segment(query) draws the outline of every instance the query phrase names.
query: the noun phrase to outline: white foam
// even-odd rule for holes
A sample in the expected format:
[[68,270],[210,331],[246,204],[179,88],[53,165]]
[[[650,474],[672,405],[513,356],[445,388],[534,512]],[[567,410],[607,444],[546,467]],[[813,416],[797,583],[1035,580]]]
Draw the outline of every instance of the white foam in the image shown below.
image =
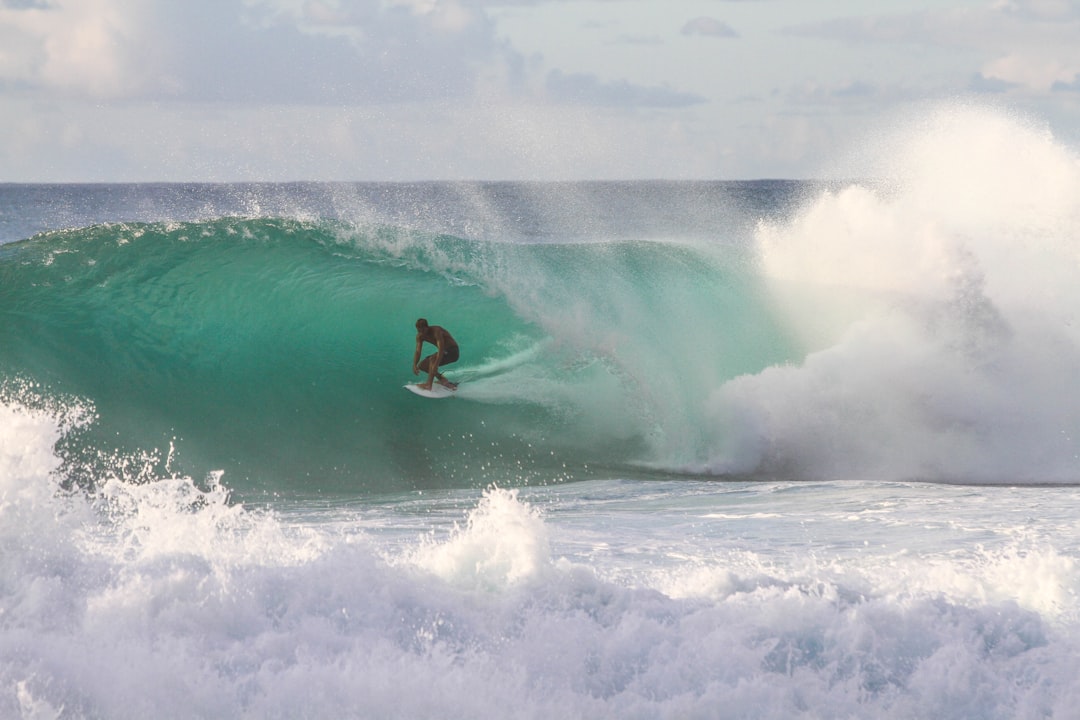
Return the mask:
[[477,508],[470,512],[465,525],[456,528],[449,539],[439,542],[432,540],[409,555],[409,562],[432,573],[449,582],[461,586],[497,590],[537,577],[551,562],[544,524],[538,514],[530,507],[518,501],[518,491],[493,488],[485,494]]
[[799,477],[923,478],[974,481],[1075,481],[1080,478],[1080,386],[1074,381],[1080,371],[1080,328],[1075,323],[1080,296],[1080,165],[1074,153],[1042,130],[994,111],[948,106],[893,141],[879,168],[890,182],[824,193],[788,223],[760,226],[763,271],[773,282],[775,300],[795,333],[801,333],[808,353],[804,362],[737,379],[717,391],[710,402],[716,438],[711,467],[715,470],[786,472]]
[[[221,485],[171,477],[134,485],[113,480],[91,496],[29,493],[22,502],[36,524],[12,527],[10,503],[0,511],[0,717],[191,717],[341,716],[487,718],[524,717],[709,717],[721,707],[734,716],[789,718],[803,715],[1008,717],[1064,714],[1080,696],[1074,671],[1079,577],[1074,558],[1030,537],[958,554],[939,549],[909,556],[821,543],[796,551],[782,525],[805,526],[804,515],[842,534],[860,506],[829,515],[832,501],[753,490],[759,502],[777,505],[771,514],[743,512],[747,491],[733,492],[731,507],[720,493],[689,495],[703,509],[686,525],[678,487],[591,484],[563,503],[558,489],[530,491],[543,513],[516,491],[492,489],[472,498],[460,522],[443,532],[461,504],[436,498],[393,505],[358,506],[353,523],[338,509],[324,525],[314,513],[292,522],[229,504]],[[897,519],[896,538],[949,504],[877,503],[867,497],[866,507]],[[783,539],[748,551],[733,523]],[[368,535],[361,528],[410,524],[418,531]],[[41,477],[4,478],[7,491],[25,491]],[[56,436],[47,421],[28,455]],[[609,496],[617,504],[589,503],[589,495]],[[599,550],[590,540],[599,534],[607,540]]]
[[60,461],[52,449],[62,433],[54,419],[45,412],[33,410],[18,403],[7,404],[0,402],[0,477],[5,483],[5,495],[9,492],[25,492],[28,479],[47,477],[59,467]]

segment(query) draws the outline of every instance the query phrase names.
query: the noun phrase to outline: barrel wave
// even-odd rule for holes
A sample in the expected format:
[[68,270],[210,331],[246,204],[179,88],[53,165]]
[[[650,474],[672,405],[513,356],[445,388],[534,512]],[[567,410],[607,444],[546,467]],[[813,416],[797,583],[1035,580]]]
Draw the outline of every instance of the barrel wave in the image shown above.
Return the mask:
[[[97,421],[66,439],[67,475],[89,481],[104,470],[121,475],[221,472],[240,492],[390,490],[557,478],[568,473],[588,476],[590,467],[674,463],[698,449],[701,419],[685,414],[697,380],[715,382],[766,366],[784,354],[784,344],[755,314],[762,306],[728,256],[670,243],[506,243],[470,240],[388,226],[371,227],[276,218],[223,218],[200,222],[113,224],[43,234],[0,249],[0,367],[5,377],[36,382],[47,396],[79,398],[94,405]],[[464,355],[447,373],[462,384],[457,398],[447,402],[428,402],[401,391],[411,374],[415,318],[423,316],[452,330]],[[760,341],[739,347],[683,332],[706,319],[760,335]]]

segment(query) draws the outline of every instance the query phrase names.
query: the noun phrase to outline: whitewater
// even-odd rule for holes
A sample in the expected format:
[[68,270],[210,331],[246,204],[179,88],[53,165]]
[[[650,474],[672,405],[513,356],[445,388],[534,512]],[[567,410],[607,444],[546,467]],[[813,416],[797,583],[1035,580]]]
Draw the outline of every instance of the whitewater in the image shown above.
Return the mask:
[[[857,179],[838,181],[0,186],[0,718],[252,717],[447,718],[1072,718],[1080,704],[1080,447],[1080,162],[1077,151],[1032,120],[994,109],[953,104],[917,112],[859,147]],[[416,317],[446,326],[462,346],[462,359],[445,370],[461,386],[454,399],[430,402],[407,393]]]

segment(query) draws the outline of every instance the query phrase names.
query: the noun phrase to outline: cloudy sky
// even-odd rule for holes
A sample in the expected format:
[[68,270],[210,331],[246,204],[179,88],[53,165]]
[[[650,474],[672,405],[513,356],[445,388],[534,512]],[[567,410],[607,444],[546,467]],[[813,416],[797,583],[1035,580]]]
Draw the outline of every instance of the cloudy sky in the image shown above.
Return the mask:
[[0,182],[72,181],[759,178],[827,177],[852,145],[884,124],[938,102],[987,103],[1036,120],[1069,143],[1080,137],[1080,0],[293,0],[0,0]]

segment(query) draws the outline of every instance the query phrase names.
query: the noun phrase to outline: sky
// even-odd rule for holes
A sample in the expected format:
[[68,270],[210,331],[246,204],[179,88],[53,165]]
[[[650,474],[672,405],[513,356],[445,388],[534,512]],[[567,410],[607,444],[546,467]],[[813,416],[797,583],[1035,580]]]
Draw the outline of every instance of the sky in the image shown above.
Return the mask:
[[1029,119],[1071,144],[1080,136],[1080,0],[257,0],[0,0],[0,182],[553,180],[818,178],[844,172],[840,158],[879,129],[943,103],[983,103]]

